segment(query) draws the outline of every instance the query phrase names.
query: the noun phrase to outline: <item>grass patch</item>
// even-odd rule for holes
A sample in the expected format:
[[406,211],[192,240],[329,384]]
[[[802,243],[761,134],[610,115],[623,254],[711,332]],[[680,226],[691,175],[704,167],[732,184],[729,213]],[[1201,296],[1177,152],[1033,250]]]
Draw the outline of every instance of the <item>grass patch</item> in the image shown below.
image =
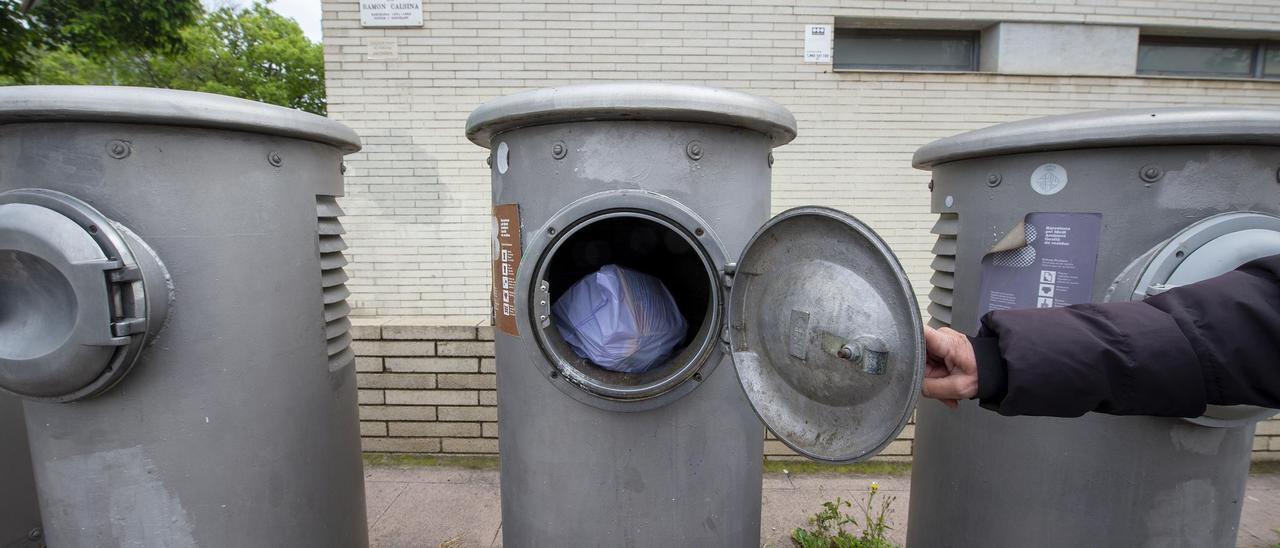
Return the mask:
[[807,461],[765,460],[764,465],[764,473],[781,473],[784,469],[793,474],[848,474],[871,475],[887,475],[894,476],[911,474],[911,466],[910,462],[876,461],[839,465],[825,464]]
[[449,456],[383,453],[368,453],[364,455],[365,465],[376,466],[423,467],[444,467],[461,468],[471,470],[499,470],[499,457],[485,456]]
[[1260,461],[1251,463],[1250,474],[1280,474],[1280,461]]

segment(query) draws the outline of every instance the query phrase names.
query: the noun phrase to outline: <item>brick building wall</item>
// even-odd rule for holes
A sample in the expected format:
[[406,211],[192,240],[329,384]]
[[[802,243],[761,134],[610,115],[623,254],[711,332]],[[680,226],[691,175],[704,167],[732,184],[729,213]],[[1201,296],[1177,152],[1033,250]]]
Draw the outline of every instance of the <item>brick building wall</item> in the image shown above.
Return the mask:
[[[358,334],[367,450],[488,454],[496,448],[491,346],[486,327],[489,317],[490,188],[485,150],[466,141],[462,130],[469,111],[488,99],[533,88],[596,81],[656,80],[726,87],[768,97],[792,109],[799,123],[799,139],[775,151],[773,212],[804,204],[826,205],[853,213],[877,230],[898,254],[923,304],[928,300],[933,217],[928,208],[927,174],[909,167],[913,150],[931,140],[996,123],[1058,113],[1108,108],[1195,105],[1280,106],[1280,81],[1140,77],[832,70],[832,65],[803,63],[803,29],[806,24],[858,25],[865,22],[976,29],[1001,21],[1111,25],[1165,33],[1274,38],[1280,23],[1280,3],[1251,1],[1047,0],[932,2],[882,0],[773,2],[726,0],[502,1],[424,1],[424,27],[407,29],[360,28],[358,0],[322,0],[329,114],[359,132],[365,150],[348,158],[346,208],[353,312],[367,323]],[[1260,425],[1255,454],[1280,459],[1280,426],[1275,421]],[[385,54],[388,42],[397,50],[389,60],[369,60],[372,44]],[[898,457],[910,455],[909,437],[889,450]],[[773,441],[769,453],[785,452]]]
[[[447,319],[405,318],[356,319],[352,332],[356,349],[364,451],[371,452],[452,454],[459,455],[496,455],[498,451],[496,398],[493,351],[493,328],[485,325],[460,325]],[[1255,460],[1280,460],[1280,417],[1259,424],[1253,455]],[[881,460],[905,460],[911,458],[915,424],[910,424],[876,459]],[[799,458],[785,446],[768,435],[764,443],[765,456],[772,458]]]

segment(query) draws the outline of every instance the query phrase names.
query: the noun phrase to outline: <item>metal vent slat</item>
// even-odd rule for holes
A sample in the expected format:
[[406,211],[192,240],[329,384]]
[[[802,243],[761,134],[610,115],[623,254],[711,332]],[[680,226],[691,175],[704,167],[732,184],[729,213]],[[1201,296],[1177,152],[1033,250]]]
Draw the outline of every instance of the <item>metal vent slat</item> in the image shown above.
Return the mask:
[[341,353],[344,350],[350,347],[352,340],[351,335],[347,331],[337,336],[328,340],[327,347],[328,355],[331,357]]
[[339,269],[350,264],[342,252],[334,252],[332,253],[322,253],[320,258],[322,270],[328,270]]
[[324,304],[335,304],[340,301],[343,301],[350,296],[350,292],[344,284],[332,287],[324,288],[323,294],[324,296]]
[[954,290],[954,274],[936,271],[935,272],[930,279],[930,283],[935,287],[948,289],[950,290]]
[[943,213],[930,231],[939,236],[931,251],[935,255],[930,267],[935,271],[930,281],[934,288],[929,292],[930,303],[927,310],[932,317],[929,324],[934,327],[950,326],[952,322],[952,311],[955,283],[956,257],[958,248],[959,216],[954,213]]
[[344,300],[339,302],[325,305],[325,318],[326,322],[331,322],[347,316],[350,312],[350,307]]
[[326,218],[337,218],[345,215],[344,211],[339,205],[334,197],[328,196],[319,196],[317,202],[317,217]]
[[327,321],[325,328],[326,334],[326,339],[333,339],[349,332],[352,324],[348,318],[344,316],[331,321]]
[[949,308],[953,306],[952,297],[952,290],[939,287],[935,287],[930,291],[929,296],[931,302],[945,306]]
[[957,243],[957,239],[954,237],[940,236],[930,252],[936,255],[942,255],[954,257],[956,255]]
[[318,231],[320,235],[330,235],[334,236],[347,233],[337,218],[319,218]]
[[339,236],[323,235],[319,237],[319,247],[321,253],[330,253],[339,252],[348,248],[344,240]]
[[953,255],[936,255],[930,265],[933,270],[945,272],[955,272],[955,260]]
[[344,213],[333,196],[317,196],[317,230],[323,292],[326,346],[329,372],[338,371],[352,364],[355,359],[350,332],[351,323],[347,316],[350,312],[350,307],[346,300],[351,294],[345,283],[350,279],[343,267],[349,263],[341,251],[348,248],[341,235],[346,232],[339,219]]
[[322,286],[326,288],[336,287],[343,284],[350,279],[349,277],[342,268],[338,268],[334,269],[322,270]]
[[943,326],[951,326],[951,308],[937,303],[932,303],[927,307],[927,311],[929,312],[933,319],[942,322]]
[[959,225],[958,214],[952,213],[945,213],[940,215],[939,219],[931,229],[931,233],[942,235],[956,236],[958,233]]

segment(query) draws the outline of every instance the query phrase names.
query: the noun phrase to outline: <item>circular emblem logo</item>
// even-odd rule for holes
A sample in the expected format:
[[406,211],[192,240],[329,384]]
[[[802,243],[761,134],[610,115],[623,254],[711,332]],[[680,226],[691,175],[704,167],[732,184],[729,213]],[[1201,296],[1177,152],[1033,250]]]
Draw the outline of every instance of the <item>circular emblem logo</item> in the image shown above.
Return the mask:
[[1034,170],[1030,178],[1030,186],[1038,193],[1042,195],[1052,195],[1057,193],[1063,189],[1068,183],[1068,175],[1066,169],[1057,164],[1049,163],[1041,165]]

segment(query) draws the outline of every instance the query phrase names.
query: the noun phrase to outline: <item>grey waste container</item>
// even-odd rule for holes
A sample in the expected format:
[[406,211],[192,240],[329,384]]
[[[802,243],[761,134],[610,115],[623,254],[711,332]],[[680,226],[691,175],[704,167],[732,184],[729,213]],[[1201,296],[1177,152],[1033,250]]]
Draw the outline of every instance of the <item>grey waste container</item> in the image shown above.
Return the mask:
[[360,546],[367,544],[353,357],[349,344],[342,234],[336,197],[342,194],[341,157],[359,148],[357,135],[338,123],[298,111],[215,95],[148,89],[84,87],[13,87],[0,89],[0,310],[0,389],[23,398],[46,538],[56,547]]
[[[915,166],[933,171],[932,209],[939,214],[929,309],[932,324],[974,334],[981,315],[988,309],[1050,307],[1085,302],[1130,301],[1225,272],[1253,258],[1280,253],[1280,183],[1280,112],[1268,110],[1180,108],[1108,111],[1051,117],[991,127],[930,143],[915,153]],[[965,401],[954,413],[933,401],[918,408],[908,539],[910,546],[1234,546],[1256,421],[1275,412],[1248,407],[1219,407],[1194,420],[1090,414],[1078,419],[1003,417]]]
[[11,548],[38,548],[43,538],[34,478],[26,436],[26,429],[20,401],[0,394],[0,547]]
[[[913,293],[895,258],[872,231],[846,214],[822,208],[796,208],[768,220],[772,149],[796,137],[795,120],[788,110],[768,100],[726,90],[646,83],[618,83],[543,89],[497,99],[477,108],[467,122],[467,136],[490,151],[494,212],[494,288],[504,541],[506,546],[751,546],[759,544],[763,429],[752,409],[792,448],[814,458],[841,462],[868,458],[889,442],[908,420],[923,370],[921,327]],[[552,321],[552,304],[577,280],[606,264],[617,264],[655,275],[668,287],[691,328],[673,357],[651,371],[635,375],[607,371],[573,353]]]

